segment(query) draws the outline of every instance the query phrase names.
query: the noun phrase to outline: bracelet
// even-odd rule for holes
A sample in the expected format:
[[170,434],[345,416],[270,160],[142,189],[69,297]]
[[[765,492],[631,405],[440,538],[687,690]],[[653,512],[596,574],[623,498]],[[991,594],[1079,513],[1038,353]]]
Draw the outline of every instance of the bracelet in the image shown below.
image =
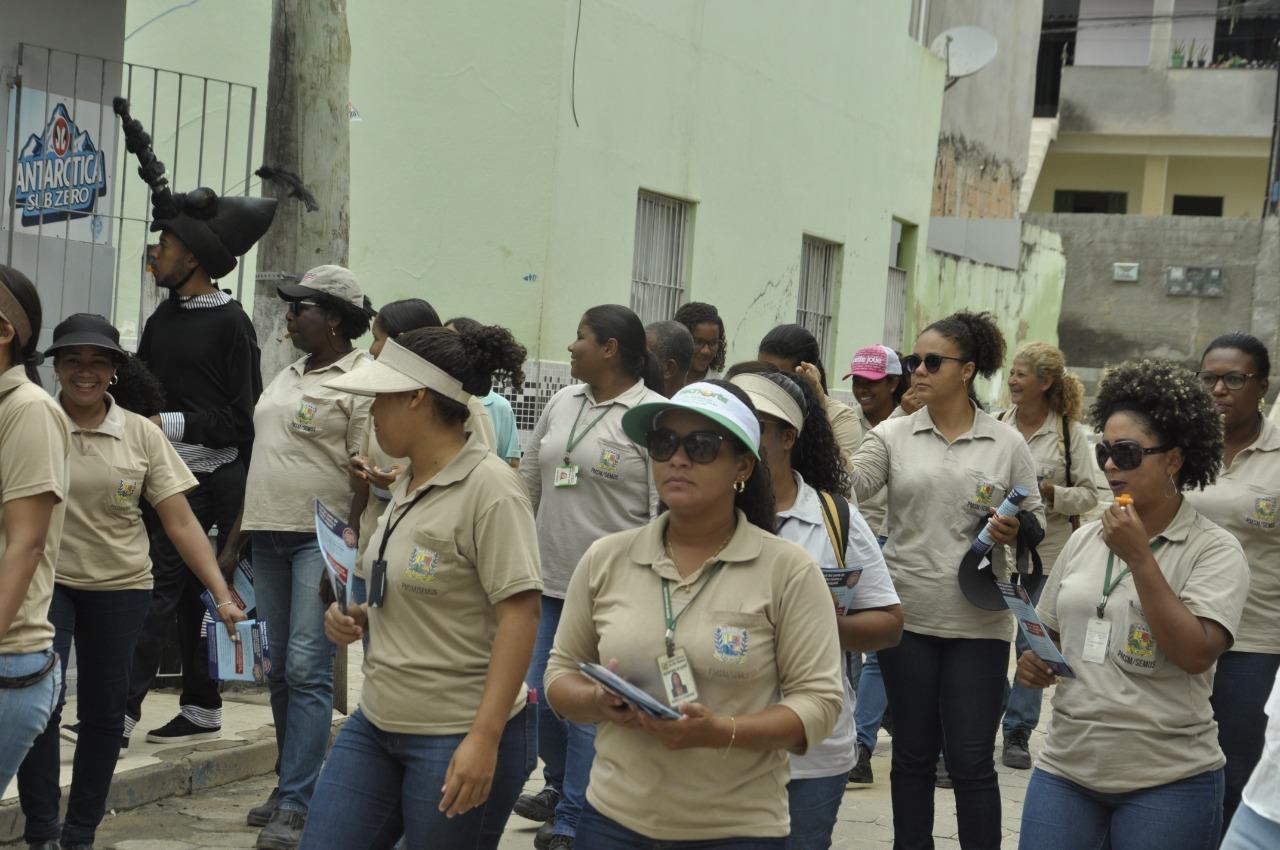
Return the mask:
[[736,740],[736,717],[731,715],[731,738],[729,743],[721,755],[722,758],[726,758],[731,750]]
[[218,610],[225,606],[233,605],[235,604],[233,600],[229,600],[223,603],[219,603],[215,606]]

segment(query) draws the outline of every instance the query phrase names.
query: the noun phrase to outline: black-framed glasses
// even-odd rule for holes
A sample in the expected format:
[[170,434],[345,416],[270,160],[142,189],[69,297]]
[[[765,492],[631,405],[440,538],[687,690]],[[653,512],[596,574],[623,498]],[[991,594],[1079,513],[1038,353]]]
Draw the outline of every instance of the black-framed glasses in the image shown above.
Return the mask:
[[1233,372],[1222,374],[1206,371],[1197,372],[1197,377],[1204,388],[1209,391],[1213,391],[1220,380],[1228,390],[1234,391],[1242,389],[1250,378],[1255,377],[1257,373],[1251,373]]
[[930,375],[938,372],[944,361],[966,362],[965,358],[953,357],[930,352],[922,358],[915,354],[907,355],[903,360],[903,366],[908,374],[916,372],[922,364]]
[[1119,470],[1130,471],[1138,468],[1142,463],[1146,455],[1164,453],[1171,450],[1173,446],[1160,446],[1145,448],[1135,441],[1125,439],[1109,443],[1105,441],[1098,443],[1095,448],[1096,460],[1100,469],[1104,469],[1109,458]]
[[710,431],[693,431],[681,437],[670,429],[660,428],[650,432],[647,439],[647,448],[652,461],[665,462],[671,459],[682,445],[685,453],[691,462],[701,464],[710,463],[715,460],[725,439],[723,435]]
[[318,306],[316,302],[307,300],[300,300],[296,301],[290,301],[288,307],[288,313],[295,316],[301,315],[304,309]]

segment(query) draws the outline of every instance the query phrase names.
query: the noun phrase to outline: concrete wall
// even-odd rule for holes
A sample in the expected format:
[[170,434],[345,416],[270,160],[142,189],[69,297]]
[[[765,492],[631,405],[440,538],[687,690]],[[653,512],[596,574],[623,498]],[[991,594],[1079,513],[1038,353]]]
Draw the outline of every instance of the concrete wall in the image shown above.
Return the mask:
[[[1096,23],[1083,25],[1077,36],[1074,62],[1075,66],[1146,67],[1149,61],[1152,26],[1149,19],[1155,6],[1152,0],[1079,0],[1079,18],[1084,19],[1094,18]],[[1190,42],[1195,39],[1197,52],[1200,46],[1210,46],[1207,56],[1212,57],[1215,32],[1215,18],[1189,16],[1215,13],[1219,4],[1217,0],[1175,0],[1174,14],[1182,17],[1174,19],[1172,25],[1172,42]],[[1126,25],[1122,23],[1104,24],[1096,18],[1133,16],[1149,18]]]
[[1065,262],[1060,238],[1049,229],[1024,224],[1022,232],[1022,251],[1018,270],[1010,270],[931,250],[927,252],[927,268],[916,286],[904,347],[910,350],[916,336],[930,323],[959,310],[991,311],[997,319],[1007,343],[1006,368],[989,381],[980,379],[977,385],[979,396],[989,404],[996,404],[1007,392],[1004,381],[1015,350],[1024,343],[1032,341],[1058,342],[1059,308],[1061,304]]
[[[1265,270],[1259,281],[1259,247],[1263,224],[1258,220],[1092,215],[1032,215],[1027,221],[1060,233],[1066,258],[1066,279],[1059,330],[1060,345],[1072,366],[1100,368],[1132,357],[1153,356],[1194,364],[1209,341],[1226,331],[1253,331],[1255,290],[1264,294],[1276,289],[1276,269]],[[1170,265],[1223,267],[1226,284],[1223,298],[1166,295],[1166,271]],[[1118,283],[1112,281],[1112,263],[1137,262],[1141,264],[1138,283]],[[1275,327],[1259,329],[1274,338]]]

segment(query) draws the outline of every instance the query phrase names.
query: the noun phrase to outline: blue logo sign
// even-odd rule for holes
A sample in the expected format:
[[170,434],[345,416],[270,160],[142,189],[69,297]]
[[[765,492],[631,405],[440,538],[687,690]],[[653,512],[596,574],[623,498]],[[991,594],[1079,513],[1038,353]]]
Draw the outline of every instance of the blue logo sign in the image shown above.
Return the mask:
[[105,156],[94,144],[87,131],[79,131],[62,102],[53,108],[42,135],[31,134],[18,157],[15,190],[15,202],[22,210],[21,222],[26,227],[42,221],[51,223],[93,215],[97,199],[106,194],[106,173]]

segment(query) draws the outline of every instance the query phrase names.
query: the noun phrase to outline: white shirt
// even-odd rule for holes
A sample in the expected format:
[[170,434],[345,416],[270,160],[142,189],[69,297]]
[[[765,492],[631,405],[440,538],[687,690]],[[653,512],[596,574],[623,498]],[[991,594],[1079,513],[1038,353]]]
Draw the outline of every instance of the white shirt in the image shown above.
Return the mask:
[[1243,801],[1255,812],[1273,822],[1280,823],[1280,673],[1278,675],[1265,709],[1268,716],[1264,749],[1260,760],[1243,792]]
[[[876,536],[855,506],[851,503],[849,533],[844,562],[847,568],[863,570],[854,588],[852,609],[862,610],[899,604],[900,600],[894,588]],[[798,779],[826,777],[849,772],[857,761],[856,728],[854,720],[855,694],[842,664],[843,706],[831,735],[816,746],[810,746],[805,756],[791,756],[791,778]],[[792,508],[778,514],[780,526],[777,536],[801,546],[823,570],[839,568],[823,518],[819,495],[798,473],[792,472],[799,490]]]

